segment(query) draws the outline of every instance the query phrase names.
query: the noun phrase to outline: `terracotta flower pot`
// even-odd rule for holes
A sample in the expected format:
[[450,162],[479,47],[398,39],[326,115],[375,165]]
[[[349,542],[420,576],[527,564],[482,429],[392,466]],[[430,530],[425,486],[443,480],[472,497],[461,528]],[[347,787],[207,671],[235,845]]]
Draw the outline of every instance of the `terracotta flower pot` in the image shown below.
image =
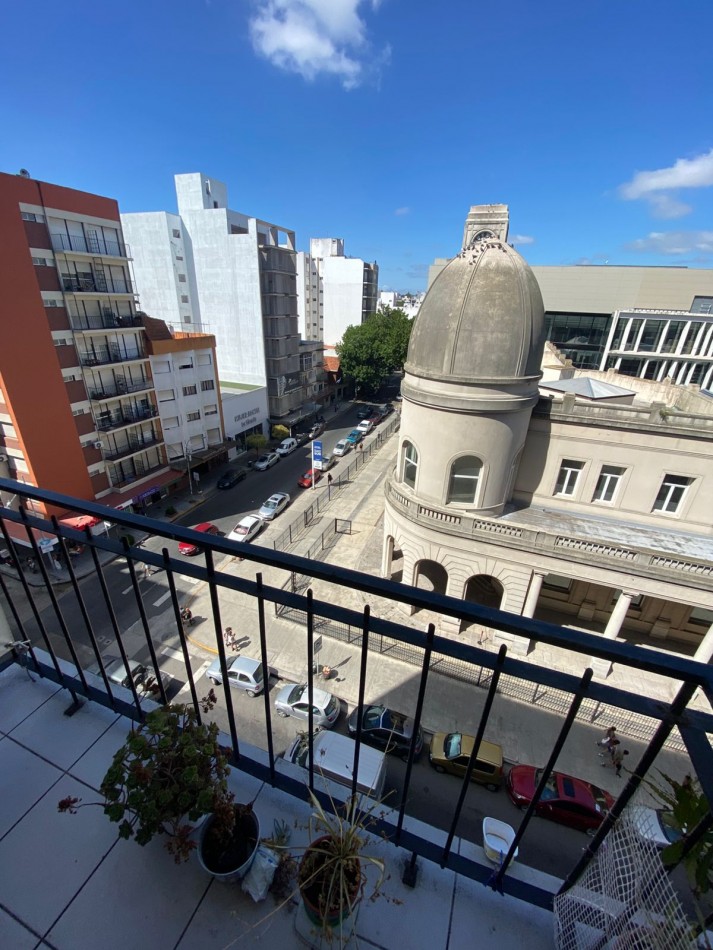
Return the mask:
[[308,918],[315,925],[324,929],[333,929],[339,926],[354,910],[359,901],[362,884],[361,865],[358,857],[352,858],[345,872],[349,889],[348,900],[341,902],[338,897],[331,899],[330,906],[326,906],[326,902],[330,900],[328,893],[330,879],[333,873],[334,864],[326,854],[320,853],[326,849],[331,836],[325,835],[312,842],[305,852],[300,863],[298,878],[300,891]]

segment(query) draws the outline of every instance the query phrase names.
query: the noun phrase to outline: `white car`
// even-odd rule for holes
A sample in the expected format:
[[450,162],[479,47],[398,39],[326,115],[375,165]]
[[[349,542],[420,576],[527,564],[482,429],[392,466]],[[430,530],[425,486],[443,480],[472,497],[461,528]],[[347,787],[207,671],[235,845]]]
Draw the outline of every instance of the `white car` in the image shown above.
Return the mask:
[[263,520],[256,515],[248,515],[241,519],[227,536],[229,540],[241,542],[249,542],[259,533],[263,525]]
[[364,419],[355,427],[365,435],[366,435],[373,429],[373,424],[370,419]]
[[285,509],[290,504],[290,495],[283,492],[278,492],[270,496],[263,504],[258,513],[258,517],[265,521],[270,521]]
[[344,456],[352,447],[351,443],[344,439],[340,439],[336,444],[331,455],[339,457]]
[[298,441],[294,438],[285,438],[276,449],[276,453],[282,457],[285,457],[290,454],[298,448]]
[[268,469],[280,461],[280,456],[274,452],[270,452],[259,457],[254,464],[254,469],[258,471],[263,471]]

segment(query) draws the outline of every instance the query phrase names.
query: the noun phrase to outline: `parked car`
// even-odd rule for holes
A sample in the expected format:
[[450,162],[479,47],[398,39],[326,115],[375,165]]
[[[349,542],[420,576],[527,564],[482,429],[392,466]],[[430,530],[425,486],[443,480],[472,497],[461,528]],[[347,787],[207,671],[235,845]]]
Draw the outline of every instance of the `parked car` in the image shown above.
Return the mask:
[[264,521],[270,521],[284,510],[290,504],[290,495],[283,492],[279,492],[271,495],[263,504],[258,512],[258,517]]
[[636,829],[641,836],[655,844],[657,848],[663,849],[681,839],[681,831],[675,824],[672,811],[668,809],[655,809],[641,804],[630,804],[628,808]]
[[[612,796],[592,783],[554,770],[534,811],[538,815],[583,831],[590,835],[594,835],[606,814],[615,802]],[[530,805],[543,771],[533,766],[519,765],[510,770],[507,780],[507,791],[514,804],[523,809]]]
[[229,489],[243,480],[246,476],[247,472],[243,469],[231,469],[224,473],[222,477],[217,481],[217,489]]
[[[413,720],[391,710],[382,705],[365,705],[361,711],[361,737],[363,742],[407,759],[408,757],[413,735]],[[347,722],[350,735],[356,735],[360,709],[356,708],[349,716]],[[423,734],[419,727],[413,757],[418,758],[423,750]]]
[[365,421],[371,422],[372,428],[374,428],[379,425],[382,420],[381,415],[377,413],[368,418],[369,419]]
[[[283,717],[291,716],[302,720],[307,721],[309,712],[308,695],[308,688],[306,684],[288,684],[281,688],[275,699],[275,707],[278,714]],[[323,690],[315,688],[313,692],[313,722],[315,727],[328,728],[334,725],[338,718],[341,710],[339,700],[331,694]]]
[[319,437],[323,433],[325,429],[325,424],[322,422],[316,422],[311,428],[309,435],[310,439],[314,439]]
[[297,483],[300,487],[307,488],[312,487],[313,483],[316,484],[322,478],[322,472],[315,468],[316,469],[311,468],[299,478]]
[[[122,658],[108,655],[102,658],[107,678],[112,684],[129,689],[132,680],[139,696],[152,696],[158,692],[154,674],[146,666],[134,659],[128,659],[129,672]],[[161,670],[160,677],[165,691],[171,683],[171,676]],[[99,665],[95,665],[88,670],[97,675],[101,675]]]
[[370,405],[361,405],[357,410],[356,414],[358,419],[362,419],[367,418],[371,415],[373,411],[373,407]]
[[353,446],[361,442],[364,436],[363,432],[358,429],[352,429],[346,438],[347,443],[348,442]]
[[393,406],[389,403],[381,405],[378,408],[382,419],[386,417],[393,412]]
[[[197,545],[191,542],[179,542],[178,548],[181,555],[188,556],[193,556],[199,553],[202,549]],[[207,522],[198,525],[192,530],[214,536],[220,535],[219,529],[212,523]]]
[[357,429],[363,433],[363,435],[367,435],[373,428],[373,424],[370,418],[363,419],[358,425]]
[[254,464],[254,469],[258,471],[263,471],[268,469],[278,463],[281,457],[275,452],[270,452],[262,455],[258,458]]
[[282,457],[285,457],[290,454],[298,448],[298,442],[296,438],[289,437],[283,440],[275,450],[278,455]]
[[[452,733],[435,733],[432,739],[429,754],[430,763],[436,771],[447,772],[460,776],[464,776],[476,738],[459,732]],[[495,791],[502,785],[504,776],[503,763],[503,755],[501,746],[483,739],[479,747],[471,776],[471,780],[484,785],[491,791]]]
[[227,536],[229,540],[241,542],[248,542],[258,535],[264,524],[263,519],[256,515],[248,515],[241,519]]
[[314,469],[323,473],[329,470],[336,463],[337,459],[334,454],[324,456],[319,460],[314,460]]
[[[228,672],[228,681],[231,688],[245,691],[249,697],[253,697],[262,692],[264,687],[263,669],[261,661],[245,656],[230,655],[225,658]],[[220,659],[216,658],[206,671],[206,675],[213,684],[221,685],[223,681]]]
[[336,444],[333,449],[332,456],[342,457],[352,448],[352,444],[346,439],[340,439]]

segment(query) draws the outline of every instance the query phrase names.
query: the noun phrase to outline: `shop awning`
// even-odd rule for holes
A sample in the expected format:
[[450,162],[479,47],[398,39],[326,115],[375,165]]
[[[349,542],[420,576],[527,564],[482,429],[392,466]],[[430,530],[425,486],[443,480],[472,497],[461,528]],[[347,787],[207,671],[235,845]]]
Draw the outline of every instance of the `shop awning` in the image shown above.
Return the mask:
[[119,510],[126,508],[133,503],[138,503],[142,500],[161,488],[174,483],[185,477],[185,472],[180,472],[170,469],[145,482],[131,486],[124,492],[115,491],[96,499],[97,503]]
[[78,515],[63,518],[59,520],[60,525],[61,525],[81,531],[85,530],[87,528],[91,528],[102,522],[98,517],[87,515]]

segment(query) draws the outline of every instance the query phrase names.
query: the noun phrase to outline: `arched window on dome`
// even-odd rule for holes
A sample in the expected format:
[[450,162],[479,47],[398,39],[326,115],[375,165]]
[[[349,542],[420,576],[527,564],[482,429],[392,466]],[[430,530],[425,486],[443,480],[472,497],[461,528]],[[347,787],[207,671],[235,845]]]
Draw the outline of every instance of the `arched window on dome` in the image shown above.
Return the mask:
[[482,462],[479,458],[471,456],[461,456],[454,461],[451,466],[447,499],[447,503],[460,504],[473,504],[476,498],[482,467]]
[[405,441],[403,444],[402,467],[402,481],[410,488],[415,489],[416,480],[419,460],[419,455],[417,450],[411,442]]

